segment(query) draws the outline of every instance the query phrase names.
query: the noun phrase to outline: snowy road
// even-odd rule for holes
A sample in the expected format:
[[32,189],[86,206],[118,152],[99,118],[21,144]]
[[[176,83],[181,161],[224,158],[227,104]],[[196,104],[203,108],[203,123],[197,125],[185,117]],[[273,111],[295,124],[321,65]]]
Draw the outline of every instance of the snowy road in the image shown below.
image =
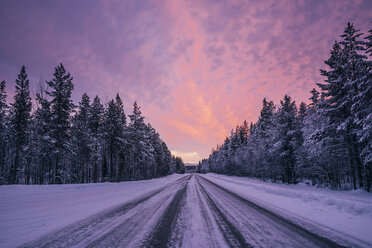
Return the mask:
[[191,174],[174,181],[163,187],[140,197],[135,200],[99,213],[57,231],[52,232],[22,246],[23,247],[333,247],[354,246],[339,240],[335,241],[315,234],[252,202],[218,185],[199,175]]

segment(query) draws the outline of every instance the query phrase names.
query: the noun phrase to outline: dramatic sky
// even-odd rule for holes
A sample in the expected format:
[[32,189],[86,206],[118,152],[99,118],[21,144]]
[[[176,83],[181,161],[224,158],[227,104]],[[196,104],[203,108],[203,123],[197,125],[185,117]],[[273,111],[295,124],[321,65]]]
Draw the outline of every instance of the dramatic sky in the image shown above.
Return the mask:
[[61,61],[74,77],[75,89],[73,95],[76,104],[84,92],[93,97],[98,94],[103,100],[113,98],[118,91],[124,101],[126,114],[131,111],[133,102],[137,100],[146,118],[158,131],[174,154],[181,155],[186,162],[195,162],[206,156],[217,143],[222,143],[224,138],[236,124],[257,119],[261,106],[261,101],[265,97],[278,103],[285,94],[289,94],[298,102],[307,101],[311,88],[322,79],[318,70],[323,67],[333,43],[339,36],[349,20],[364,32],[372,27],[372,1],[368,0],[270,1],[227,0],[223,1],[199,0],[148,1],[142,0],[124,1],[66,0],[62,1],[52,0],[1,0],[0,5],[0,80],[6,80],[11,102],[14,91],[14,82],[21,66],[25,65],[30,79],[32,91],[35,92],[38,79],[50,80],[55,66]]

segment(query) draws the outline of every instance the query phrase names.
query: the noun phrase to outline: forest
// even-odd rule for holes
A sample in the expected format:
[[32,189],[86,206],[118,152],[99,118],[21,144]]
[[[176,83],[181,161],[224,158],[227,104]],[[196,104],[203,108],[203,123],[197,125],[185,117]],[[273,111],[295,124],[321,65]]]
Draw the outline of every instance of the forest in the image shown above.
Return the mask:
[[131,180],[138,180],[164,176],[177,172],[184,173],[184,165],[181,158],[172,156],[165,142],[160,138],[159,134],[150,124],[146,124],[138,104],[134,102],[132,114],[125,115],[123,102],[118,93],[114,99],[103,104],[97,95],[92,101],[88,95],[84,93],[78,105],[74,104],[71,97],[74,86],[72,77],[61,62],[56,68],[51,81],[44,82],[40,81],[35,99],[31,98],[29,81],[25,66],[22,67],[16,81],[14,101],[8,104],[5,81],[0,82],[0,184],[50,184],[108,182],[117,182]]
[[325,62],[326,69],[319,70],[325,81],[317,84],[311,91],[308,105],[302,101],[298,106],[289,95],[285,95],[278,106],[266,98],[262,100],[262,108],[257,121],[249,124],[246,121],[231,131],[231,135],[225,139],[224,143],[213,149],[208,159],[202,160],[199,164],[201,173],[212,172],[230,175],[246,176],[291,184],[300,182],[337,189],[353,189],[362,188],[371,192],[372,176],[372,64],[372,29],[365,35],[358,30],[352,23],[348,23],[340,37],[340,41],[335,41],[329,57]]

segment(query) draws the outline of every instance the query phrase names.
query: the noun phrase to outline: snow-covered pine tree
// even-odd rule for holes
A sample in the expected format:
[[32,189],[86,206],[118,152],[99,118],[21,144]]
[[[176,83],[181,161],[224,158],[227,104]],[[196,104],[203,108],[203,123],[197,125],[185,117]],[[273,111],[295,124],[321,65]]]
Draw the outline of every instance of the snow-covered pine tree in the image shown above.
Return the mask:
[[39,91],[36,95],[37,108],[33,116],[32,126],[33,134],[33,141],[35,153],[34,157],[35,171],[34,183],[44,184],[51,181],[50,177],[52,168],[51,161],[52,157],[51,156],[52,151],[51,149],[52,145],[50,137],[50,130],[49,130],[51,118],[50,103],[46,97],[44,89],[40,81],[40,87]]
[[103,177],[105,181],[112,181],[114,177],[114,170],[116,162],[116,155],[119,147],[117,138],[120,134],[118,130],[121,130],[121,128],[118,124],[118,119],[117,108],[114,100],[109,100],[105,115],[105,122],[104,126],[105,132],[106,154],[107,159],[105,165],[103,169]]
[[[322,96],[317,109],[317,122],[322,124],[318,129],[314,129],[315,132],[309,135],[319,146],[314,146],[317,148],[313,155],[318,154],[322,167],[324,177],[324,183],[329,184],[333,188],[337,188],[341,187],[341,175],[346,173],[349,180],[356,185],[355,172],[355,166],[350,162],[350,157],[348,153],[348,145],[343,134],[338,131],[341,124],[347,117],[347,107],[341,104],[343,100],[347,96],[347,92],[343,86],[347,82],[344,78],[343,70],[342,66],[345,62],[342,49],[339,42],[335,42],[331,51],[331,57],[324,63],[329,66],[329,70],[321,70],[321,75],[326,77],[323,83],[317,83],[322,92]],[[350,168],[351,174],[346,171],[346,167]]]
[[[14,103],[11,104],[11,113],[10,122],[12,146],[11,150],[12,154],[10,171],[9,176],[9,183],[13,184],[18,182],[19,179],[23,179],[24,184],[29,182],[29,178],[27,174],[29,169],[27,165],[23,163],[24,156],[27,151],[27,146],[29,142],[29,127],[31,116],[31,110],[32,106],[29,87],[29,82],[26,71],[25,66],[22,66],[20,72],[16,81],[16,92],[14,98]],[[23,172],[22,174],[18,172]]]
[[280,166],[279,170],[272,168],[271,169],[275,171],[280,171],[281,176],[283,181],[288,183],[292,183],[296,182],[296,178],[295,165],[296,159],[295,155],[297,142],[296,141],[296,128],[297,130],[296,121],[297,109],[294,101],[292,101],[291,97],[285,94],[284,99],[280,101],[280,106],[278,111],[276,115],[276,126],[274,136],[274,143],[273,147],[274,153],[278,155]]
[[255,145],[254,151],[255,163],[255,169],[256,175],[264,179],[269,177],[275,179],[275,173],[272,166],[275,162],[272,152],[272,140],[273,134],[275,127],[275,121],[274,117],[275,113],[275,106],[272,101],[268,101],[264,97],[262,107],[253,138],[253,141]]
[[91,133],[92,150],[90,159],[90,163],[92,164],[92,177],[93,182],[98,182],[102,181],[102,171],[104,155],[104,114],[104,106],[102,105],[98,96],[97,95],[94,99],[90,109],[91,111],[89,122],[89,126]]
[[[329,70],[321,70],[321,74],[326,77],[325,83],[318,84],[325,98],[325,103],[322,113],[329,118],[329,130],[328,134],[335,133],[331,129],[337,130],[336,136],[340,135],[339,140],[344,144],[347,149],[347,158],[349,165],[352,184],[355,190],[359,182],[359,187],[363,187],[363,170],[359,154],[360,154],[357,140],[355,134],[358,128],[351,113],[351,108],[353,104],[354,98],[358,92],[357,79],[361,77],[365,72],[363,67],[366,56],[357,53],[363,49],[363,43],[360,39],[361,33],[350,23],[348,23],[342,35],[343,40],[340,42],[335,42],[333,49],[331,52],[331,56],[325,63],[329,66]],[[332,142],[328,144],[333,146]],[[344,152],[342,148],[340,152]],[[339,174],[334,177],[339,177]]]
[[161,142],[162,150],[162,157],[163,163],[161,168],[160,169],[159,176],[164,176],[169,175],[172,167],[173,167],[174,171],[172,172],[176,172],[176,166],[175,161],[172,157],[171,153],[168,148],[165,142],[163,141]]
[[117,122],[118,133],[117,134],[118,144],[120,144],[120,148],[118,152],[118,157],[116,166],[115,170],[116,174],[115,179],[117,181],[121,181],[125,180],[125,176],[127,168],[126,168],[128,149],[128,143],[126,139],[127,124],[126,117],[124,110],[124,106],[121,97],[117,93],[115,100],[117,111],[118,124]]
[[297,177],[298,178],[299,177],[306,178],[305,174],[304,176],[304,171],[302,171],[302,168],[306,167],[307,163],[307,156],[306,151],[303,146],[304,140],[304,138],[303,129],[305,125],[304,121],[307,115],[307,110],[308,106],[303,102],[301,102],[298,109],[298,113],[296,117],[295,131],[294,135],[295,141],[294,139],[295,153],[295,158],[296,162],[295,163],[296,167],[295,169]]
[[54,77],[52,80],[47,82],[50,89],[46,92],[51,98],[51,109],[50,134],[53,151],[53,157],[52,178],[51,183],[63,183],[67,180],[66,170],[68,160],[64,160],[71,151],[71,145],[70,143],[71,139],[70,134],[71,120],[71,113],[74,107],[74,105],[71,99],[71,94],[73,89],[72,76],[67,72],[62,63],[61,63],[55,68]]
[[319,102],[319,97],[320,93],[314,88],[309,92],[311,93],[311,97],[308,99],[311,100],[310,106],[316,106]]
[[149,178],[158,176],[158,174],[161,170],[164,165],[165,167],[165,162],[163,159],[163,152],[161,144],[162,140],[161,140],[159,135],[156,131],[151,125],[152,124],[147,124],[148,133],[149,137],[149,141],[151,146],[152,154],[152,159],[151,164],[148,168],[148,170],[147,174]]
[[[364,65],[360,65],[365,69],[365,73],[358,78],[355,82],[356,86],[357,84],[358,93],[354,96],[353,101],[354,102],[351,109],[356,125],[359,127],[356,133],[360,148],[360,155],[362,160],[363,168],[363,175],[365,187],[368,191],[371,191],[372,181],[372,113],[372,68],[372,64],[371,60],[367,60],[369,61],[364,61]],[[372,56],[372,30],[369,30],[369,35],[365,37],[365,46],[366,44],[365,50],[366,54],[370,57]]]
[[134,180],[139,180],[143,174],[143,169],[146,150],[147,146],[146,141],[147,141],[146,132],[146,127],[144,122],[144,118],[141,113],[140,107],[138,105],[136,101],[133,106],[133,111],[131,115],[129,115],[130,120],[129,127],[129,139],[130,144],[132,176]]
[[73,153],[76,158],[74,164],[74,171],[75,177],[77,182],[81,183],[85,183],[90,182],[92,171],[90,160],[92,149],[92,137],[89,124],[91,111],[90,108],[90,99],[88,95],[84,93],[80,102],[79,103],[77,114],[73,117],[72,124],[72,133]]
[[246,120],[245,119],[242,125],[241,125],[239,129],[239,133],[240,139],[242,144],[246,144],[248,138],[249,132],[249,128],[248,124]]

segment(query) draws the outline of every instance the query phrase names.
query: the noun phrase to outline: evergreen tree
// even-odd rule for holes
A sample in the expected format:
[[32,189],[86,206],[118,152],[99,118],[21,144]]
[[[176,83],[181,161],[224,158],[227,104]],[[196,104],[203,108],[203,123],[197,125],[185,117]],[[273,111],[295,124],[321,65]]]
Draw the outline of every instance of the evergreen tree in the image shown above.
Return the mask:
[[245,119],[242,126],[241,125],[239,129],[239,133],[240,139],[242,144],[245,144],[247,141],[248,137],[250,130],[249,132],[249,127],[247,122]]
[[31,115],[31,110],[32,106],[29,87],[29,81],[27,78],[27,74],[24,66],[23,65],[16,81],[16,92],[14,98],[14,102],[11,106],[11,133],[13,142],[12,147],[13,156],[10,170],[9,179],[9,183],[13,184],[16,183],[21,175],[18,174],[19,170],[23,171],[24,181],[25,183],[29,183],[29,170],[28,165],[23,163],[24,156],[27,152],[27,147],[29,140],[29,127]]
[[107,157],[105,165],[103,172],[103,177],[107,180],[112,181],[114,177],[114,170],[116,162],[116,156],[118,149],[119,145],[117,137],[120,135],[121,131],[120,131],[122,127],[118,125],[119,121],[118,120],[117,108],[113,99],[108,102],[108,107],[106,111],[105,118],[105,131],[106,149]]
[[172,157],[171,153],[168,148],[165,142],[163,141],[161,142],[162,152],[162,161],[163,161],[162,165],[159,170],[159,176],[165,176],[170,174],[171,167],[174,166],[174,171],[172,172],[176,172],[176,165],[174,160]]
[[116,178],[115,176],[116,181],[120,181],[125,179],[125,175],[128,172],[126,167],[128,148],[128,143],[126,139],[126,127],[127,123],[126,120],[126,116],[124,110],[123,102],[118,93],[116,96],[115,102],[117,110],[117,116],[118,124],[117,122],[118,131],[117,135],[118,143],[120,143],[120,148],[118,152],[118,159],[116,167]]
[[[363,175],[365,187],[368,191],[371,191],[372,181],[372,113],[372,73],[371,71],[372,67],[372,63],[369,59],[369,61],[364,61],[364,64],[360,65],[366,72],[358,78],[355,82],[358,88],[358,93],[354,96],[353,101],[354,102],[351,109],[356,125],[359,127],[356,131],[356,135],[359,143],[360,149],[360,155],[362,160],[363,168]],[[365,51],[367,55],[372,56],[372,49],[371,51],[372,44],[372,30],[369,30],[369,35],[364,39],[368,40],[364,43],[366,44]]]
[[295,165],[296,160],[295,156],[296,148],[296,119],[297,109],[294,101],[292,101],[291,97],[286,94],[281,102],[280,101],[281,105],[276,116],[276,126],[274,150],[278,153],[280,160],[280,170],[282,175],[283,181],[288,183],[292,183],[296,182]]
[[257,176],[261,177],[266,178],[272,175],[276,174],[271,166],[269,166],[273,164],[274,160],[271,147],[274,128],[275,128],[274,116],[275,112],[275,106],[272,101],[268,101],[264,98],[262,107],[253,139],[254,144],[254,156],[257,162],[256,169]]
[[89,127],[91,132],[92,146],[92,151],[90,160],[93,165],[92,172],[93,182],[102,181],[102,170],[104,158],[103,154],[104,150],[104,110],[104,106],[102,105],[98,96],[96,96],[93,101],[91,108],[91,112],[89,122]]
[[77,181],[83,183],[90,182],[92,174],[92,170],[90,160],[92,149],[92,142],[90,128],[90,100],[87,94],[84,93],[78,107],[78,113],[74,117],[72,123],[73,123],[72,130],[72,139],[74,142],[74,153],[76,157],[76,165],[75,176]]
[[133,111],[131,115],[129,115],[130,119],[129,130],[129,134],[130,150],[132,155],[131,159],[132,163],[132,179],[136,180],[140,179],[140,176],[143,172],[143,163],[145,158],[146,144],[147,139],[146,134],[146,128],[144,122],[144,118],[141,113],[140,107],[137,105],[136,101],[133,106]]
[[70,131],[71,123],[70,125],[71,113],[74,107],[71,98],[71,94],[73,89],[72,76],[66,70],[61,62],[55,69],[54,78],[47,83],[51,90],[46,92],[51,98],[51,111],[50,132],[51,142],[53,145],[53,150],[54,158],[52,172],[52,179],[51,183],[63,183],[68,179],[66,173],[65,167],[67,161],[64,160],[71,149],[70,144]]
[[306,158],[307,158],[306,152],[303,148],[304,138],[303,129],[305,125],[305,119],[307,115],[307,111],[308,107],[304,102],[301,102],[299,106],[298,114],[296,117],[295,138],[295,142],[296,152],[295,150],[296,161],[297,167],[301,167],[305,165],[307,162]]
[[50,177],[52,169],[52,165],[51,161],[52,159],[50,155],[53,151],[51,149],[52,145],[50,137],[50,130],[49,130],[51,118],[50,103],[46,98],[44,89],[40,89],[40,91],[36,95],[36,101],[38,105],[33,117],[32,128],[34,136],[33,141],[35,152],[36,168],[37,166],[36,172],[35,183],[43,184],[43,183],[51,181]]
[[319,102],[319,97],[320,93],[314,88],[309,92],[312,94],[310,98],[308,99],[311,100],[311,104],[309,105],[314,106],[316,106]]
[[6,102],[5,81],[0,82],[0,184],[11,183],[36,183],[40,184],[51,183],[81,183],[107,181],[120,181],[145,179],[167,175],[174,172],[177,166],[177,172],[183,172],[183,164],[181,159],[172,156],[167,146],[153,127],[145,122],[139,107],[135,101],[130,123],[128,127],[122,100],[118,93],[114,100],[109,101],[107,109],[102,105],[97,95],[91,105],[88,95],[84,93],[76,111],[71,98],[73,87],[71,76],[61,63],[55,68],[54,77],[51,81],[46,82],[48,89],[40,82],[40,88],[36,95],[36,109],[31,116],[31,100],[26,71],[23,66],[16,82],[16,93],[9,112]]
[[[351,109],[354,99],[358,92],[357,79],[366,72],[363,67],[365,56],[357,52],[363,50],[363,42],[358,38],[363,34],[354,28],[353,24],[348,23],[343,35],[340,36],[344,39],[340,42],[336,42],[331,52],[331,56],[325,63],[329,66],[330,70],[321,70],[321,74],[326,77],[325,83],[319,85],[326,100],[325,108],[322,110],[323,114],[329,118],[328,125],[328,135],[335,135],[327,138],[336,138],[344,144],[348,152],[348,161],[351,173],[351,180],[355,190],[359,181],[359,187],[363,187],[363,171],[360,157],[360,153],[358,143],[355,134],[358,128],[351,113]],[[344,152],[342,146],[339,152]],[[337,130],[337,133],[333,132],[331,129]],[[332,146],[334,142],[330,142],[329,145]],[[339,178],[339,175],[334,176]]]

